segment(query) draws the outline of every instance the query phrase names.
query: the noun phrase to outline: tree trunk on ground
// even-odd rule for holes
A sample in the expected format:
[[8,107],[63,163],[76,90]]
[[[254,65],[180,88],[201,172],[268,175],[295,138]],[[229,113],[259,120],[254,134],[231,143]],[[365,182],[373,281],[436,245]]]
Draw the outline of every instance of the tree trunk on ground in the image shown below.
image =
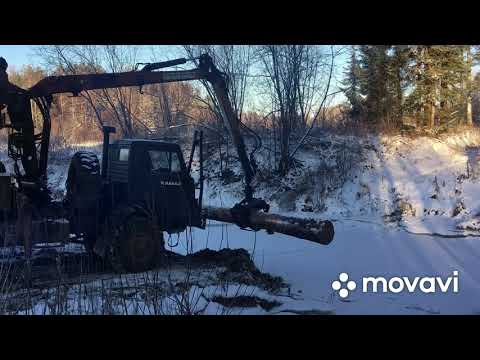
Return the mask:
[[[333,240],[334,234],[334,229],[333,225],[330,221],[296,218],[261,212],[252,212],[249,219],[252,226],[274,233],[281,233],[320,244],[327,245]],[[204,212],[207,219],[235,224],[235,221],[229,208],[205,207]]]

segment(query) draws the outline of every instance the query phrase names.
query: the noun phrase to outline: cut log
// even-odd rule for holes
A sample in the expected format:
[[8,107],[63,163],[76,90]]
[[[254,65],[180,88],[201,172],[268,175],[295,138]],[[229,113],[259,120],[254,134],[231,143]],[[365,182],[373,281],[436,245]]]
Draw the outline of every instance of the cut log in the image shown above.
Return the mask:
[[[324,220],[307,219],[283,216],[259,211],[250,213],[250,222],[254,228],[263,229],[271,233],[279,233],[314,242],[320,244],[327,245],[333,240],[334,234],[334,228],[332,222]],[[223,222],[235,224],[235,220],[231,213],[229,208],[209,207],[204,207],[204,214],[207,219]]]

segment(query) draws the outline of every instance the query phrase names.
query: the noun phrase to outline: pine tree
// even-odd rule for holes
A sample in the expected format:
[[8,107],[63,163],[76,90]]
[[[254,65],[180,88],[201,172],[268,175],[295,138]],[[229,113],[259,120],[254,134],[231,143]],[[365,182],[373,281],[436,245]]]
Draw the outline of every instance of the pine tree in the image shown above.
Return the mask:
[[380,46],[362,45],[360,48],[360,62],[363,73],[364,81],[361,82],[361,92],[365,97],[364,103],[366,116],[366,121],[372,124],[377,124],[381,122],[389,123],[389,111],[388,107],[389,103],[387,93],[388,57],[387,53],[389,46]]
[[419,117],[421,125],[426,119],[426,125],[431,129],[438,125],[446,127],[459,123],[465,116],[465,81],[467,68],[464,55],[466,47],[462,46],[440,45],[429,46],[422,45],[412,47],[413,63],[409,70],[410,72],[411,86],[413,90],[408,99],[410,110]]
[[473,94],[473,78],[472,74],[473,62],[472,46],[466,46],[465,53],[466,51],[465,72],[465,78],[466,76],[465,85],[466,111],[466,121],[467,125],[472,126],[473,124],[472,100]]
[[391,116],[394,126],[397,127],[403,123],[404,103],[404,94],[405,90],[408,85],[406,74],[407,66],[409,62],[410,49],[408,46],[396,45],[391,47],[391,54],[389,58],[388,69],[388,77],[387,81],[388,87],[388,95],[391,111]]
[[361,92],[361,83],[363,80],[363,72],[360,66],[359,61],[357,55],[357,49],[353,45],[350,54],[350,59],[348,63],[347,71],[345,73],[345,77],[342,83],[342,89],[346,97],[350,104],[349,117],[354,121],[358,121],[363,117],[364,113],[364,104],[363,98]]
[[360,113],[365,121],[371,124],[383,124],[389,127],[397,127],[402,123],[404,103],[404,94],[406,86],[406,69],[409,59],[409,46],[395,46],[383,45],[379,46],[363,45],[358,48],[359,56],[353,49],[343,85],[345,86],[345,94],[351,106],[351,117]]

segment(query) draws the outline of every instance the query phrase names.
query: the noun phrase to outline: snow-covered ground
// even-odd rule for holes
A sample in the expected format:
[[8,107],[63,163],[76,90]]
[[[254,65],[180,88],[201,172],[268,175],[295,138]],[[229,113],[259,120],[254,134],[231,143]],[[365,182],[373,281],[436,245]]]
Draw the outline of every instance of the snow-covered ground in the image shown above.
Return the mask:
[[[256,264],[261,270],[284,278],[291,286],[291,292],[296,296],[271,312],[278,312],[284,310],[327,310],[339,314],[469,314],[480,313],[480,238],[466,238],[452,239],[413,235],[397,228],[389,228],[380,223],[344,220],[335,222],[335,239],[329,246],[323,246],[279,234],[269,235],[263,232],[255,233],[242,231],[233,226],[219,227],[211,227],[208,232],[195,231],[195,248],[200,249],[207,246],[213,249],[228,246],[235,248],[246,248],[253,253]],[[367,276],[381,276],[388,279],[395,276],[414,278],[427,276],[432,277],[440,276],[444,279],[452,275],[453,271],[459,271],[459,292],[426,294],[418,290],[412,293],[362,293],[360,289],[361,279]],[[345,271],[357,284],[357,289],[344,300],[333,291],[331,285]],[[218,240],[223,238],[223,244]]]
[[[309,165],[296,176],[286,178],[279,187],[286,186],[289,194],[280,206],[271,190],[259,186],[259,193],[274,204],[272,211],[286,214],[335,220],[335,238],[329,246],[322,246],[276,234],[272,236],[261,233],[256,234],[256,263],[265,271],[282,276],[303,299],[300,303],[307,308],[323,308],[326,303],[336,314],[467,314],[480,313],[480,223],[480,185],[477,160],[480,138],[478,131],[471,131],[437,138],[422,137],[384,136],[379,138],[353,139],[362,150],[362,160],[352,168],[347,180],[339,187],[315,199],[315,189],[302,187],[307,175],[322,164],[324,152],[310,152],[300,157]],[[359,287],[363,277],[380,276],[389,279],[393,277],[441,277],[445,281],[458,270],[458,292],[454,293],[452,285],[446,293],[438,291],[433,294],[420,291],[395,293],[362,293]],[[346,299],[341,299],[330,286],[343,271],[357,283],[357,289]],[[229,245],[241,247],[253,242],[255,235],[241,231],[232,226],[228,232]],[[227,205],[235,201],[231,196],[233,192],[218,191],[210,201]],[[304,212],[308,197],[313,198],[313,207],[321,205],[319,210]],[[332,138],[325,141],[335,143],[346,139]],[[319,171],[316,181],[326,180]],[[219,236],[209,235],[210,243]]]
[[[339,314],[469,314],[480,313],[480,224],[480,179],[477,162],[480,144],[480,135],[476,130],[436,138],[422,137],[389,136],[358,138],[354,137],[328,136],[312,141],[312,145],[297,156],[305,164],[280,180],[265,180],[269,164],[265,153],[259,153],[261,174],[264,180],[257,184],[257,194],[272,203],[272,212],[334,220],[335,238],[330,245],[324,246],[278,234],[272,235],[243,231],[234,226],[213,223],[204,231],[193,229],[194,251],[206,248],[245,248],[253,254],[255,262],[261,270],[284,278],[291,286],[291,295],[276,297],[283,304],[267,312],[258,307],[241,313],[296,313],[304,311],[329,311]],[[440,277],[444,280],[452,276],[454,270],[458,272],[458,292],[453,292],[451,286],[447,292],[425,293],[416,288],[413,292],[362,293],[361,288],[362,278],[367,276],[391,278],[396,277]],[[223,183],[212,175],[206,186],[204,204],[229,206],[242,199],[242,187],[240,182]],[[66,177],[67,162],[60,155],[50,166],[50,183],[60,197]],[[357,288],[344,300],[330,286],[344,272],[357,283]],[[181,241],[175,252],[186,252],[185,244]],[[207,306],[206,313],[218,313],[218,308]],[[259,289],[252,289],[264,297],[272,297]],[[209,175],[215,171],[215,161],[211,161]],[[239,173],[238,166],[233,172]]]

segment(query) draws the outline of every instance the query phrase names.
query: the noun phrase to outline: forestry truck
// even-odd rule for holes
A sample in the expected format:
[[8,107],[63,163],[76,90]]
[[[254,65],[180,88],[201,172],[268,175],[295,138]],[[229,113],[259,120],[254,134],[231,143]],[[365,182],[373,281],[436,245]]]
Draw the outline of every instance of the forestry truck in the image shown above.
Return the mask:
[[[0,101],[1,113],[0,128],[8,128],[8,156],[13,161],[14,174],[6,174],[5,166],[0,162],[0,219],[5,230],[4,242],[8,242],[9,229],[13,229],[13,243],[24,245],[27,258],[32,255],[32,247],[34,243],[81,241],[88,252],[109,260],[117,271],[142,271],[153,267],[164,249],[163,233],[179,233],[190,227],[205,228],[207,219],[234,223],[241,227],[282,233],[324,244],[332,242],[334,232],[332,222],[300,219],[269,214],[269,206],[264,200],[255,198],[252,183],[256,170],[255,161],[248,155],[240,129],[241,124],[234,113],[228,94],[225,75],[218,70],[209,55],[200,55],[197,68],[189,70],[156,71],[163,68],[184,64],[189,60],[183,58],[164,62],[146,64],[142,69],[128,72],[51,76],[44,78],[28,90],[22,89],[10,83],[6,74],[7,62],[1,57]],[[204,79],[211,84],[243,169],[245,188],[245,199],[230,209],[202,207],[203,185],[203,133],[196,130],[188,163],[184,159],[179,145],[175,143],[143,139],[122,139],[110,142],[110,135],[116,128],[104,126],[102,161],[93,152],[79,151],[71,158],[66,185],[66,197],[61,201],[53,201],[47,185],[47,168],[51,127],[50,108],[55,94],[70,93],[76,96],[83,91],[164,83]],[[199,154],[199,181],[196,185],[191,174],[192,162],[196,149]],[[41,126],[34,126],[31,108],[32,101],[39,107],[42,117]],[[42,128],[36,133],[36,127]]]

